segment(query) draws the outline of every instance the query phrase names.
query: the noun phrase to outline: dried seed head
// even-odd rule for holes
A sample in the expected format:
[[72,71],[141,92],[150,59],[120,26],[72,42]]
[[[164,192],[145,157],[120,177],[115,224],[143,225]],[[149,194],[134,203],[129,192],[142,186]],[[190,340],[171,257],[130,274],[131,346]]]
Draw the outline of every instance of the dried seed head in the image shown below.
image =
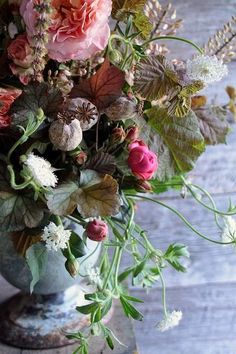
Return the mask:
[[105,111],[105,113],[110,120],[116,121],[120,120],[131,119],[137,116],[138,115],[138,111],[136,103],[129,99],[125,97],[120,97],[109,106]]
[[73,98],[75,99],[71,99],[68,103],[68,108],[71,113],[72,111],[78,121],[79,120],[81,127],[82,130],[84,131],[88,130],[97,123],[99,117],[99,113],[95,105],[90,102],[89,100],[82,98]]
[[71,151],[78,147],[82,140],[82,131],[80,123],[77,119],[72,119],[71,113],[60,113],[57,120],[52,123],[49,129],[49,136],[50,140],[54,146],[58,149],[62,151]]

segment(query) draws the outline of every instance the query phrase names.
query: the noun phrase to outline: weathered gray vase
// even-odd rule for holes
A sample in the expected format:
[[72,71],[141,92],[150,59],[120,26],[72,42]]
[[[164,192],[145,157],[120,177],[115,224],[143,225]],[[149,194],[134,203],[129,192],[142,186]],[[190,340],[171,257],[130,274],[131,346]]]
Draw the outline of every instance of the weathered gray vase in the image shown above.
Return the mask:
[[[83,289],[86,283],[81,281],[81,277],[74,279],[69,275],[65,268],[65,258],[61,252],[48,251],[48,260],[46,266],[46,270],[43,276],[35,287],[34,294],[30,295],[29,293],[31,278],[31,274],[24,258],[16,253],[11,238],[7,235],[1,235],[0,240],[0,273],[8,282],[22,291],[5,303],[0,305],[0,339],[12,345],[27,348],[50,348],[62,346],[70,343],[65,336],[64,332],[80,330],[87,322],[87,318],[76,311],[75,307],[85,303]],[[87,247],[87,254],[78,260],[81,264],[80,270],[81,274],[86,274],[86,268],[94,266],[99,256],[100,250],[97,243],[92,241],[88,240]],[[76,226],[76,232],[82,235],[83,229]]]

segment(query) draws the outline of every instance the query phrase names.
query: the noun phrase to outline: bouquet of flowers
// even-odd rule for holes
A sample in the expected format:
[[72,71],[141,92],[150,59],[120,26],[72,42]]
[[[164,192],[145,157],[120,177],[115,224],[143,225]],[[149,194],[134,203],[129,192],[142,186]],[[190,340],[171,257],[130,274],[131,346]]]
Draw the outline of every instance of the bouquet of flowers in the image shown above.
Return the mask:
[[[135,205],[137,200],[148,200],[174,212],[197,235],[215,243],[224,244],[235,243],[236,223],[231,216],[236,213],[236,207],[231,203],[227,211],[219,211],[210,193],[187,180],[186,174],[193,169],[196,161],[208,145],[224,143],[229,130],[223,107],[208,105],[206,97],[198,94],[203,88],[227,75],[227,67],[224,62],[232,56],[233,31],[236,19],[232,19],[203,49],[189,40],[174,36],[182,21],[176,19],[171,5],[164,8],[156,1],[134,0],[0,0],[0,7],[0,87],[0,231],[22,239],[16,250],[25,258],[32,273],[31,292],[43,273],[44,263],[37,253],[46,254],[48,250],[62,252],[65,258],[65,267],[72,277],[80,276],[80,257],[89,238],[102,246],[98,266],[87,273],[95,291],[84,296],[89,303],[76,309],[90,317],[89,326],[80,332],[67,334],[69,338],[79,339],[78,353],[88,354],[88,339],[90,335],[103,335],[112,350],[115,335],[102,320],[110,310],[114,299],[119,299],[125,315],[141,321],[143,316],[135,306],[140,300],[129,295],[123,281],[129,277],[133,284],[148,288],[157,282],[161,282],[164,308],[164,316],[157,325],[160,331],[164,331],[178,324],[182,316],[181,311],[167,311],[163,273],[168,266],[182,272],[186,270],[182,263],[182,257],[190,257],[187,248],[184,244],[171,244],[167,250],[155,249],[147,234],[135,221]],[[158,199],[158,195],[171,188],[190,193],[196,201],[213,214],[222,236],[222,240],[212,239],[198,230],[179,212]],[[197,54],[186,61],[168,60],[167,51],[162,39],[182,42],[195,48]],[[84,234],[78,235],[70,227],[70,223],[76,223],[84,227]],[[123,254],[130,259],[130,267],[119,270]]]

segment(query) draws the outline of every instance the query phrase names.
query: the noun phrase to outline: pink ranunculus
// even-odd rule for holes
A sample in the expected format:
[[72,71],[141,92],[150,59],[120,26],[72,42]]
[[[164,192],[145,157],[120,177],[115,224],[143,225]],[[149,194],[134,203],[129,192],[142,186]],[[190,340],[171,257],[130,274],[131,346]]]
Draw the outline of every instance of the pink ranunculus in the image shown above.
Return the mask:
[[[110,35],[110,31],[108,23],[108,19],[111,13],[112,4],[112,0],[52,0],[51,5],[53,9],[51,16],[51,24],[49,30],[49,41],[47,47],[49,57],[60,62],[71,60],[85,60],[89,58],[106,47]],[[23,0],[21,6],[20,10],[27,27],[27,32],[29,40],[35,32],[35,24],[37,15],[34,9],[34,0]]]
[[21,34],[16,37],[10,44],[7,49],[9,59],[10,59],[14,62],[9,65],[13,74],[19,77],[20,81],[24,84],[28,84],[30,78],[33,74],[32,61],[33,63],[33,52],[29,44],[26,34]]
[[8,112],[9,110],[11,105],[14,101],[21,93],[22,91],[18,89],[8,89],[0,88],[0,129],[3,128],[4,128],[10,125],[10,115],[9,117]]
[[153,176],[158,167],[158,163],[156,154],[154,152],[150,151],[147,145],[141,140],[137,140],[128,146],[130,151],[129,153],[128,164],[128,165],[135,176],[141,179],[146,180],[151,179]]
[[21,34],[16,37],[10,44],[7,49],[8,55],[8,56],[14,63],[16,65],[26,69],[29,68],[32,63],[33,59],[33,52],[31,48],[30,47],[26,34]]
[[94,219],[94,220],[88,223],[86,229],[87,234],[88,238],[94,241],[99,242],[104,241],[108,234],[108,227],[106,223],[101,220],[97,219]]

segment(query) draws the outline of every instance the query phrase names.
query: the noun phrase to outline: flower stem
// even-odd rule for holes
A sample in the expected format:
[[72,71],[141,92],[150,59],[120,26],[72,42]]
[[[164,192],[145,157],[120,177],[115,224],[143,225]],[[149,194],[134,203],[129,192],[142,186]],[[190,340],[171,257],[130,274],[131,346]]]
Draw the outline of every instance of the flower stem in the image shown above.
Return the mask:
[[163,275],[162,276],[162,272],[158,265],[156,265],[157,269],[158,269],[161,282],[162,286],[162,300],[164,312],[164,316],[167,317],[168,315],[166,301],[166,287]]
[[181,37],[171,36],[159,36],[150,39],[142,44],[144,46],[154,41],[159,40],[175,40],[183,42],[189,44],[199,51],[201,54],[205,54],[204,53],[203,49],[202,49],[196,44],[190,40]]
[[[144,200],[150,201],[154,203],[158,204],[168,209],[178,216],[192,231],[202,238],[208,241],[216,244],[227,245],[235,243],[234,241],[230,242],[224,242],[216,241],[212,239],[209,238],[197,230],[182,214],[172,207],[160,201],[147,197],[140,195],[136,196]],[[129,195],[127,193],[126,197],[127,196],[135,198],[134,197],[133,195]]]

